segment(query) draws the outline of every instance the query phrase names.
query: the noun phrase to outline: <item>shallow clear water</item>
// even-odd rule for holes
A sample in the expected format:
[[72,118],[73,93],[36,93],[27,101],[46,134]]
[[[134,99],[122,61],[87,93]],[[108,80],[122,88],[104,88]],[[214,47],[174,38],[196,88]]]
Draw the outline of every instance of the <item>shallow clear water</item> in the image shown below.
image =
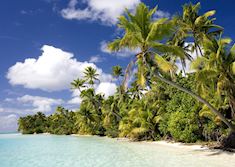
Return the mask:
[[0,167],[187,167],[210,167],[235,166],[235,155],[197,150],[160,145],[161,144],[132,143],[121,141],[117,141],[117,139],[94,137],[57,136],[49,135],[38,135],[0,134]]

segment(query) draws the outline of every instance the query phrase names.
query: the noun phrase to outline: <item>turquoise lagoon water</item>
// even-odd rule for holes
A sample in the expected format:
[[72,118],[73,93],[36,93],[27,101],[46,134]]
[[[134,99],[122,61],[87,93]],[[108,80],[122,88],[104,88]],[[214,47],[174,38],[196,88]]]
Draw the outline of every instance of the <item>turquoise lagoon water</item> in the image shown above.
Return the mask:
[[41,135],[31,135],[9,134],[0,134],[0,167],[210,167],[235,166],[235,155],[217,152],[212,152],[186,148],[182,147],[182,148],[158,144],[141,143],[137,143],[121,141],[117,141],[117,139],[111,139],[104,137],[91,137],[81,136],[83,137],[67,136]]

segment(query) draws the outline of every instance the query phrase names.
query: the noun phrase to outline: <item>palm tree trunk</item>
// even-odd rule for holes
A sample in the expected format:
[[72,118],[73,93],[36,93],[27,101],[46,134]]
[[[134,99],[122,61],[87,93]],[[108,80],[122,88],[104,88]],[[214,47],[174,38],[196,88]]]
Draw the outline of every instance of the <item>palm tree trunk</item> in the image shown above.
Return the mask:
[[188,94],[196,99],[207,106],[211,111],[215,114],[227,125],[231,132],[235,132],[235,126],[224,117],[224,115],[223,115],[214,107],[207,101],[203,98],[191,91],[187,89],[182,87],[174,82],[171,81],[167,79],[162,77],[156,72],[155,75],[157,78],[163,82],[164,82],[184,92]]

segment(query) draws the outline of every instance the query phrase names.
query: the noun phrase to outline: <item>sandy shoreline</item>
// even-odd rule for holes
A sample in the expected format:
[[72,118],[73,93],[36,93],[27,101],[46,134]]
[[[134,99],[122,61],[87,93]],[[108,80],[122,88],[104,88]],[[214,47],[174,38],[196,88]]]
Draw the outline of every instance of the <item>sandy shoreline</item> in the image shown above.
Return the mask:
[[190,144],[177,142],[169,141],[159,140],[161,141],[140,141],[134,142],[126,138],[118,138],[115,140],[120,141],[127,142],[131,142],[136,143],[149,145],[156,146],[164,146],[168,147],[187,149],[196,150],[200,151],[198,150],[204,151],[208,150],[209,151],[214,150],[216,149],[211,149],[208,147],[204,145],[196,144]]
[[210,149],[206,146],[201,145],[197,144],[189,144],[191,145],[187,144],[178,142],[171,142],[160,140],[162,141],[152,141],[154,142],[143,141],[142,143],[148,144],[159,145],[168,146],[180,148],[187,148],[199,150],[208,150]]
[[146,145],[147,146],[156,147],[157,150],[160,147],[165,147],[177,149],[184,150],[192,151],[198,155],[203,156],[210,156],[227,157],[235,158],[235,152],[223,151],[225,150],[218,149],[214,149],[207,147],[209,146],[204,145],[196,144],[198,143],[192,144],[184,143],[169,141],[159,140],[161,141],[140,141],[134,142],[126,138],[116,138],[117,141],[128,142],[133,143]]

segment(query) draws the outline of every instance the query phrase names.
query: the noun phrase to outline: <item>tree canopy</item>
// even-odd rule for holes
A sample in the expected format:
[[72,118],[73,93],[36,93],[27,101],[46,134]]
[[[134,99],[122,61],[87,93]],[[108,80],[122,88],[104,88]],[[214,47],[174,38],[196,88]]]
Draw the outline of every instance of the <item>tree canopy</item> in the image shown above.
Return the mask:
[[[117,65],[112,68],[113,82],[119,85],[114,95],[105,98],[102,94],[98,94],[95,89],[95,85],[98,81],[99,75],[94,67],[88,67],[84,69],[84,77],[75,79],[71,84],[72,89],[79,90],[81,99],[80,108],[75,111],[70,111],[62,107],[58,107],[55,113],[49,116],[46,116],[40,112],[35,115],[23,117],[19,119],[19,130],[23,133],[40,133],[47,132],[55,134],[69,134],[76,133],[80,134],[105,135],[112,137],[126,137],[136,140],[147,140],[172,139],[176,141],[186,142],[207,141],[225,141],[230,142],[230,147],[235,147],[235,141],[229,137],[224,140],[225,136],[234,136],[235,130],[235,45],[231,45],[231,39],[223,37],[223,28],[215,23],[214,15],[216,14],[214,10],[200,14],[200,3],[194,4],[190,3],[183,6],[182,12],[171,18],[164,18],[156,19],[153,14],[157,11],[157,7],[151,9],[142,2],[136,8],[135,12],[131,12],[126,10],[125,14],[119,17],[118,26],[122,34],[108,44],[108,50],[115,52],[124,49],[136,50],[140,51],[133,58],[126,68],[125,73],[122,66]],[[190,64],[192,71],[186,71],[187,61]],[[193,57],[193,53],[196,53],[197,57]],[[182,66],[181,72],[178,66]],[[136,73],[131,69],[137,69]]]

